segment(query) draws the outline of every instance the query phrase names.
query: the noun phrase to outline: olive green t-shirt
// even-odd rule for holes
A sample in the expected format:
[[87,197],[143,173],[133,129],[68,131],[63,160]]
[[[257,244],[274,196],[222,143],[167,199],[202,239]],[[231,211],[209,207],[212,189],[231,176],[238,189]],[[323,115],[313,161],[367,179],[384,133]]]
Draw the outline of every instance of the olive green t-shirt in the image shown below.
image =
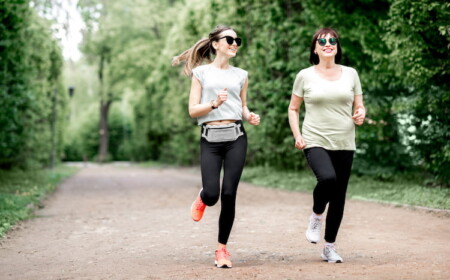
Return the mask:
[[293,94],[303,98],[306,112],[302,127],[302,135],[308,148],[315,147],[320,147],[330,150],[356,150],[355,141],[355,125],[352,118],[352,111],[354,96],[362,94],[361,84],[356,70],[350,67],[342,66],[342,71],[341,76],[338,80],[332,81],[321,78],[312,65],[311,67],[301,70],[296,77],[293,88]]

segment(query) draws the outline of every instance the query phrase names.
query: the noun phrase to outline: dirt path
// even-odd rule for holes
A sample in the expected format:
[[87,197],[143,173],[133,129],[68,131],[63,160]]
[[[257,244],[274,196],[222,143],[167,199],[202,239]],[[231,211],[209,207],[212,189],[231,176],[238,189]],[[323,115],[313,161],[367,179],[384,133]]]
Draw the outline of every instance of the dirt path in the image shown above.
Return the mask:
[[320,260],[321,244],[315,245],[305,242],[304,233],[312,199],[310,195],[270,189],[242,183],[239,190],[237,214],[229,245],[234,265],[234,269],[218,269],[213,266],[217,232],[218,206],[208,208],[202,221],[197,224],[190,219],[189,207],[201,186],[199,173],[195,170],[161,169],[148,169],[133,167],[120,167],[108,165],[84,168],[75,176],[63,183],[55,194],[45,203],[46,207],[37,212],[38,218],[23,223],[0,241],[0,279],[260,279],[450,279],[450,216],[365,202],[348,201],[346,212],[338,240],[338,249],[346,262],[342,264],[328,264]]

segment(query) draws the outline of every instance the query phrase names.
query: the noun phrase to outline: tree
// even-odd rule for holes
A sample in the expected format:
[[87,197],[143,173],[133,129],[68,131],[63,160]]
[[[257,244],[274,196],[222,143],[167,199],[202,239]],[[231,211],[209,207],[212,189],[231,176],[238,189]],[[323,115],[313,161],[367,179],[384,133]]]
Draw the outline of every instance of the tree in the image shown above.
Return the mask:
[[62,60],[61,51],[57,43],[52,37],[49,21],[39,17],[34,9],[30,7],[29,1],[0,1],[0,59],[1,63],[0,80],[0,146],[0,168],[25,167],[32,167],[48,165],[52,157],[59,158],[61,153],[62,141],[59,141],[64,133],[64,114],[58,115],[51,113],[58,111],[62,113],[66,110],[67,97],[61,81]]
[[100,137],[99,154],[99,161],[106,160],[108,152],[108,115],[111,104],[121,98],[125,89],[130,88],[136,91],[143,91],[143,85],[153,65],[153,60],[157,58],[158,54],[154,49],[159,49],[158,43],[162,42],[161,38],[164,21],[162,16],[158,16],[159,12],[164,9],[164,1],[155,1],[151,2],[140,0],[135,0],[125,3],[121,1],[100,1],[85,0],[79,2],[79,6],[88,28],[85,33],[83,51],[88,57],[91,62],[97,64],[98,76],[100,83],[99,95],[100,113],[99,133]]
[[383,24],[386,33],[382,36],[391,52],[386,56],[380,54],[379,58],[388,60],[390,73],[411,97],[412,102],[403,102],[401,109],[402,116],[401,120],[404,126],[405,143],[410,149],[416,165],[420,167],[434,175],[432,182],[448,185],[450,177],[448,170],[450,169],[450,120],[449,116],[450,100],[450,52],[450,3],[433,0],[416,0],[412,1],[394,0],[389,11],[389,17]]

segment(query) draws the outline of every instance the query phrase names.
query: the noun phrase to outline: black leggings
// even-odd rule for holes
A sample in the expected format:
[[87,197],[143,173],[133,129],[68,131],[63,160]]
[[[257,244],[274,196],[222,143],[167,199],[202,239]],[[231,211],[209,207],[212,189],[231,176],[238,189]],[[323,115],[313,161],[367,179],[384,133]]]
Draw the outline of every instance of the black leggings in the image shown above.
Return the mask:
[[[211,143],[202,137],[200,146],[201,150],[201,170],[203,189],[200,195],[202,200],[206,205],[211,206],[215,205],[221,197],[221,210],[219,220],[219,227],[218,242],[226,245],[232,228],[235,216],[235,206],[237,190],[240,179],[243,169],[245,161],[247,149],[247,137],[244,130],[244,134],[234,141]],[[222,185],[222,189],[220,192],[220,174],[223,164],[224,172]]]
[[326,220],[325,241],[331,243],[335,242],[336,238],[342,219],[344,211],[346,192],[352,165],[354,151],[345,150],[333,151],[318,147],[312,147],[304,150],[308,163],[315,175],[317,180],[317,184],[314,190],[313,195],[314,203],[313,208],[314,213],[318,214],[322,214],[325,210],[327,203],[329,204]]

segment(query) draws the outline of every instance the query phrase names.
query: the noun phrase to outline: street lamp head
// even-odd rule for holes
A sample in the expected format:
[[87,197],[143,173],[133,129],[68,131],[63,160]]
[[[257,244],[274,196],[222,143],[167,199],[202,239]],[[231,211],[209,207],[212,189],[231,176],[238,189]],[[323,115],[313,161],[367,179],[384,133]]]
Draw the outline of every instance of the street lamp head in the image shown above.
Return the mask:
[[70,97],[72,97],[74,93],[75,89],[75,87],[73,86],[69,86],[68,91]]

